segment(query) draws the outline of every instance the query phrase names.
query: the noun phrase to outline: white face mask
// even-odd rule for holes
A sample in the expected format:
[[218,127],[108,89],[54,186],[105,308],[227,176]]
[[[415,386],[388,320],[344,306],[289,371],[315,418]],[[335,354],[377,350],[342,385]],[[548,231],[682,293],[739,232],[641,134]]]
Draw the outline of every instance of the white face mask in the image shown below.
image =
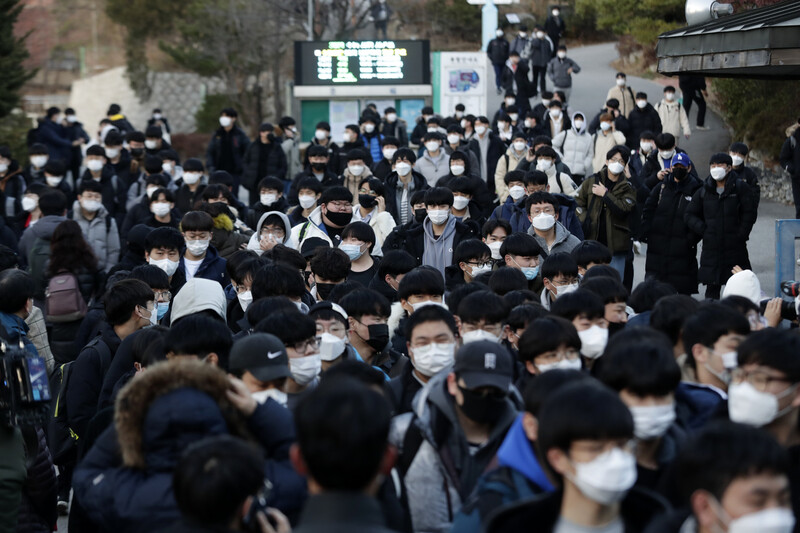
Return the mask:
[[304,209],[308,209],[315,205],[316,201],[316,195],[298,195],[298,199],[300,206]]
[[516,101],[515,98],[505,98],[505,102],[506,106],[509,106],[514,105]]
[[438,150],[440,146],[439,142],[431,140],[425,143],[425,147],[428,152],[434,152]]
[[545,172],[551,168],[552,166],[552,161],[548,159],[538,159],[536,165],[536,169],[540,171]]
[[553,11],[552,9],[552,14],[554,17],[558,17],[560,15],[560,11],[556,9],[554,9]]
[[156,120],[160,120],[162,118],[162,114],[160,113],[154,113],[152,117]]
[[500,252],[500,248],[502,244],[501,240],[487,244],[491,251],[491,258],[497,260],[501,259]]
[[237,298],[241,307],[243,312],[246,312],[248,307],[252,303],[253,299],[252,291],[248,290],[241,293],[237,293]]
[[436,126],[431,126],[427,127],[427,132],[429,132],[433,133],[438,132],[438,127]]
[[151,206],[151,210],[155,216],[163,217],[167,215],[170,211],[170,207],[169,203],[161,202],[154,202]]
[[793,531],[796,519],[791,509],[771,507],[755,512],[744,515],[736,519],[730,520],[727,529],[728,533],[790,533]]
[[582,129],[585,123],[583,120],[578,119],[573,122],[574,128],[579,131]]
[[441,302],[427,300],[420,302],[410,304],[412,308],[415,312],[421,308],[428,305],[435,305],[447,309],[447,307]]
[[106,154],[106,156],[110,159],[114,159],[118,156],[120,155],[120,149],[118,148],[107,148],[109,147],[105,148]]
[[548,107],[551,100],[549,99],[542,99],[541,102],[543,106]]
[[375,129],[375,125],[371,123],[368,123],[364,125],[364,129],[366,133],[372,133]]
[[608,329],[593,324],[590,328],[582,331],[578,331],[578,335],[582,343],[581,354],[590,359],[595,359],[601,356],[606,346],[608,339]]
[[653,148],[653,144],[649,142],[641,141],[640,142],[640,148],[641,152],[647,154],[651,152]]
[[665,160],[670,159],[674,156],[675,152],[675,150],[674,149],[666,151],[664,150],[659,150],[659,156],[660,158]]
[[636,104],[639,109],[644,109],[647,105],[647,101],[645,100],[638,100],[637,99]]
[[151,185],[153,186],[147,186],[145,191],[148,198],[152,197],[153,193],[160,188],[160,187],[156,185]]
[[462,129],[466,130],[467,127],[469,123],[468,122],[465,118],[460,121],[460,125]]
[[451,366],[454,361],[455,343],[433,343],[422,346],[410,348],[410,352],[413,357],[413,365],[416,370],[425,376],[430,377],[439,372]]
[[473,342],[480,341],[484,341],[499,342],[500,339],[495,335],[482,329],[472,330],[474,331],[467,332],[462,335],[462,340],[463,344],[467,344]]
[[46,181],[47,185],[54,188],[58,186],[61,182],[63,178],[63,176],[56,176],[52,177],[50,176],[46,176]]
[[629,407],[634,420],[634,434],[637,439],[642,440],[651,440],[663,436],[674,422],[676,417],[674,402],[667,405],[641,406]]
[[396,121],[397,117],[398,116],[394,113],[390,113],[386,115],[386,119],[389,123],[393,123]]
[[487,130],[486,126],[480,125],[476,125],[474,129],[475,129],[475,131],[479,136],[483,135],[486,131]]
[[202,174],[195,172],[185,172],[182,177],[183,181],[188,185],[193,185],[197,183],[201,178]]
[[623,171],[625,167],[625,165],[619,162],[613,161],[608,163],[608,169],[612,174],[617,175],[621,174]]
[[526,146],[526,142],[524,141],[516,141],[512,143],[513,145],[513,149],[517,152],[519,153],[525,150]]
[[561,360],[554,363],[546,364],[539,364],[535,366],[541,374],[551,370],[561,369],[564,370],[581,370],[581,362],[579,358],[571,360],[565,358]]
[[449,216],[449,210],[430,210],[430,208],[427,212],[428,217],[434,225],[440,225],[444,224],[447,220]]
[[97,172],[101,170],[102,169],[104,165],[103,161],[95,159],[91,159],[93,160],[88,160],[86,165],[89,170],[93,172]]
[[601,454],[591,461],[582,463],[578,462],[574,463],[576,473],[572,480],[580,491],[587,497],[594,501],[603,505],[608,505],[618,502],[624,498],[637,479],[636,460],[632,454],[619,448],[615,448],[607,452]]
[[779,412],[779,400],[795,392],[797,385],[791,386],[777,396],[766,392],[758,391],[748,381],[728,385],[728,407],[730,419],[734,422],[760,427],[765,426],[794,408],[790,405],[785,409]]
[[179,261],[173,261],[167,258],[162,259],[158,260],[151,258],[149,260],[149,264],[157,267],[161,269],[170,277],[176,272],[179,266]]
[[730,352],[726,352],[720,355],[725,369],[730,371],[738,366],[738,354],[735,350]]
[[201,255],[205,254],[209,246],[210,242],[209,240],[194,240],[192,241],[186,241],[187,248],[192,255],[196,257],[203,256]]
[[452,174],[455,176],[459,176],[463,174],[465,170],[465,166],[463,165],[451,165],[450,169]]
[[737,167],[743,163],[744,159],[744,158],[737,154],[728,154],[732,157],[733,166],[737,166]]
[[532,223],[533,227],[541,231],[546,231],[552,228],[555,224],[555,218],[553,215],[546,213],[541,213],[532,218]]
[[260,201],[262,205],[266,206],[271,205],[277,201],[277,194],[273,193],[261,193],[260,196]]
[[222,127],[225,128],[229,127],[232,123],[232,117],[222,116],[219,118],[219,122]]
[[449,134],[447,137],[448,143],[452,145],[455,145],[460,143],[460,136],[457,134]]
[[543,39],[545,36],[544,32],[543,32],[539,31],[541,32],[536,32],[536,37],[539,39]]
[[716,181],[720,181],[724,179],[728,173],[727,169],[723,167],[711,167],[710,170],[710,174],[712,178]]
[[288,397],[286,393],[276,388],[273,388],[262,391],[256,392],[251,395],[256,402],[260,404],[266,403],[267,399],[272,399],[281,405],[286,406],[288,401]]
[[567,54],[563,51],[558,51],[557,54],[558,58],[563,59],[565,58]]
[[156,149],[159,143],[155,140],[146,139],[144,144],[147,149],[152,150]]
[[626,83],[626,80],[623,78],[620,78],[616,79],[616,85],[619,87],[624,87]]
[[38,155],[34,156],[31,156],[30,160],[34,167],[39,168],[41,168],[45,166],[48,160],[48,156],[46,155]]
[[173,163],[164,162],[163,164],[162,162],[162,170],[166,173],[171,174],[174,168],[174,167]]
[[464,209],[469,205],[470,199],[466,197],[460,196],[454,196],[453,208],[460,211],[460,210]]
[[321,141],[327,139],[328,135],[327,131],[319,129],[315,131],[315,136],[314,134],[316,140]]
[[28,197],[23,197],[21,201],[21,205],[23,210],[27,212],[31,212],[37,208],[39,202],[35,199]]
[[671,101],[674,100],[675,95],[674,92],[666,92],[665,94],[664,92],[665,98],[667,101]]
[[382,153],[384,158],[390,161],[396,152],[398,150],[394,148],[383,148]]
[[328,362],[336,360],[341,356],[345,349],[346,343],[344,339],[330,333],[325,332],[320,337],[320,352],[321,360]]
[[579,286],[577,282],[569,284],[556,287],[556,298],[561,296],[565,294],[571,293],[577,290]]
[[4,163],[0,163],[0,173],[3,173],[7,171],[8,169],[8,164]]
[[350,173],[354,176],[359,176],[363,174],[365,168],[364,165],[361,165],[358,164],[354,165],[349,165],[348,168]]
[[504,32],[501,30],[497,30],[496,33],[496,37],[500,38],[504,36]]
[[321,370],[321,355],[318,353],[313,355],[297,358],[289,358],[289,364],[291,373],[294,380],[298,385],[302,386],[306,385],[315,379],[319,374]]
[[524,187],[518,185],[510,188],[509,193],[512,199],[516,201],[520,199],[524,196],[526,192]]
[[472,267],[471,274],[472,277],[475,278],[487,272],[491,272],[492,268],[491,264],[486,264],[488,265],[483,265],[479,267]]
[[555,119],[559,119],[561,116],[561,110],[558,108],[554,108],[549,111],[551,117]]
[[102,204],[100,201],[91,199],[85,199],[80,201],[81,207],[88,212],[93,213],[99,211],[102,206]]
[[410,164],[405,162],[398,162],[395,167],[396,172],[401,176],[405,176],[409,174],[410,173],[412,168]]

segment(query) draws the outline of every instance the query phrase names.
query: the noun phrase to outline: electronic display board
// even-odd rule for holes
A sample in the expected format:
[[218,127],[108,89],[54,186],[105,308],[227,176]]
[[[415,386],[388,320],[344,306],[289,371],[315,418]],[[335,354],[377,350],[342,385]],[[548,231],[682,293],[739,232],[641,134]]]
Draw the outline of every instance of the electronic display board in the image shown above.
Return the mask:
[[295,41],[295,86],[349,86],[372,85],[421,85],[430,84],[430,46],[428,40],[385,40],[381,41]]

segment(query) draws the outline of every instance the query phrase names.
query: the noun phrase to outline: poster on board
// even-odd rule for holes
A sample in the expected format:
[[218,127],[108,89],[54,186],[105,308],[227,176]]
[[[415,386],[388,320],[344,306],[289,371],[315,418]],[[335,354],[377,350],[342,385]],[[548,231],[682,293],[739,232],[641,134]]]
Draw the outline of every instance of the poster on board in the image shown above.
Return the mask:
[[440,105],[438,112],[445,116],[452,116],[456,104],[461,103],[465,105],[467,114],[482,115],[487,114],[488,61],[485,52],[441,52],[439,77]]

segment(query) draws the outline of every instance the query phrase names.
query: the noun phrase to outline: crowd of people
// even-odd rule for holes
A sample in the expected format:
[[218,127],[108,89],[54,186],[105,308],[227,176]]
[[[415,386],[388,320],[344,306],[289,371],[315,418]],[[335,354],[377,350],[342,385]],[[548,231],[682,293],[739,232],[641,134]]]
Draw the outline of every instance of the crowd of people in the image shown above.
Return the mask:
[[[426,106],[413,126],[398,118],[397,109],[370,106],[342,133],[319,121],[308,146],[300,142],[295,118],[263,123],[251,141],[232,108],[222,110],[205,154],[180,154],[170,146],[170,123],[157,108],[143,131],[135,129],[115,103],[90,137],[72,109],[51,108],[29,135],[27,155],[0,148],[0,338],[46,363],[53,401],[48,425],[0,429],[0,531],[53,532],[59,514],[68,515],[70,533],[163,531],[368,532],[618,532],[793,531],[800,504],[800,365],[795,302],[765,298],[749,262],[747,242],[758,213],[759,181],[747,165],[748,147],[739,141],[710,158],[710,175],[702,178],[679,140],[690,135],[687,114],[671,85],[655,106],[619,72],[600,111],[588,114],[568,106],[572,77],[581,71],[557,40],[564,28],[555,9],[547,26],[513,41],[496,74],[505,99],[493,117],[473,115],[460,103],[449,116]],[[634,287],[633,257],[647,243],[645,280]],[[706,301],[695,298],[703,283]]]

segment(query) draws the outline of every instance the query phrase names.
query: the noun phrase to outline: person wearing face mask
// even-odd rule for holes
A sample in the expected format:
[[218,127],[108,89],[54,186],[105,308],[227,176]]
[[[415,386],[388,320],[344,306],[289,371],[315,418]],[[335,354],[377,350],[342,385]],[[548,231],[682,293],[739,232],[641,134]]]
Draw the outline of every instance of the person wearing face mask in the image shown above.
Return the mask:
[[553,46],[553,50],[564,48],[558,45],[565,31],[565,23],[558,6],[554,6],[550,11],[545,21],[544,29]]
[[[328,302],[319,302],[309,309],[308,316],[315,320],[317,333],[320,339],[321,370],[323,374],[335,365],[344,361],[364,363],[353,347],[349,345],[349,323],[348,316],[344,309],[336,303]],[[383,375],[381,371],[381,381],[383,381]]]
[[638,149],[637,143],[641,136],[642,132],[648,131],[658,135],[662,130],[661,120],[656,110],[648,101],[646,92],[636,92],[635,106],[628,116],[629,128],[626,134],[628,140],[627,145],[633,150]]
[[304,242],[310,238],[319,238],[327,242],[332,246],[337,246],[341,241],[341,231],[353,218],[353,195],[347,188],[340,186],[333,186],[324,190],[318,201],[318,207],[308,215],[308,219],[305,223],[294,226],[291,231],[291,241],[297,250],[301,250]]
[[[259,138],[248,146],[241,164],[243,169],[241,177],[241,183],[248,190],[251,203],[255,203],[259,196],[259,184],[262,179],[268,176],[282,180],[286,180],[288,165],[286,155],[281,146],[280,140],[275,134],[275,128],[271,123],[265,122],[259,128]],[[279,190],[283,193],[283,187]]]
[[578,273],[577,264],[570,254],[561,252],[549,255],[542,263],[542,278],[544,287],[540,299],[540,303],[545,309],[550,310],[552,305],[557,299],[578,289]]
[[204,168],[201,159],[191,158],[185,161],[182,168],[182,173],[175,183],[177,190],[175,191],[176,203],[177,208],[182,212],[186,212],[191,211],[193,206],[201,199],[203,192],[207,186],[207,179],[204,174]]
[[355,150],[363,154],[362,158],[366,166],[371,167],[373,162],[372,156],[370,151],[367,147],[363,138],[360,126],[356,124],[350,124],[346,126],[342,137],[343,141],[339,154],[339,164],[338,175],[341,175],[346,169],[348,165],[348,158],[351,151]]
[[370,155],[371,159],[369,165],[370,167],[375,163],[379,162],[383,157],[381,145],[385,136],[379,131],[378,126],[381,122],[381,118],[371,113],[362,117],[360,123],[363,133],[361,137],[364,146]]
[[647,189],[644,183],[645,177],[643,171],[649,157],[656,149],[655,141],[656,135],[650,131],[643,131],[639,136],[639,144],[632,152],[629,164],[632,176],[632,180],[636,182],[638,194],[643,197],[642,202],[646,201],[646,195]]
[[605,307],[601,298],[595,293],[582,288],[577,289],[562,295],[552,302],[551,309],[552,314],[570,321],[576,329],[581,342],[580,352],[584,368],[591,370],[596,360],[603,355],[609,337],[608,322],[605,318]]
[[[328,122],[322,121],[316,124],[314,132],[310,139],[311,143],[309,147],[314,146],[319,146],[325,149],[325,154],[327,157],[327,169],[335,174],[338,174],[339,164],[339,156],[340,146],[331,139],[331,127]],[[307,149],[303,163],[303,167],[307,170],[310,166],[310,162],[308,150]]]
[[540,246],[534,237],[528,234],[519,232],[515,232],[506,238],[500,248],[499,253],[505,266],[519,270],[524,274],[528,284],[528,289],[538,294],[543,287],[539,271],[540,267],[542,250]]
[[729,151],[733,164],[733,170],[738,176],[742,180],[752,189],[757,214],[760,199],[761,187],[757,175],[746,163],[749,151],[748,146],[742,142],[735,142],[730,145]]
[[475,134],[469,143],[468,147],[478,158],[481,180],[485,181],[490,193],[495,194],[495,182],[494,177],[498,163],[507,149],[505,143],[489,128],[490,124],[489,119],[485,116],[476,117],[475,124]]
[[502,29],[498,28],[495,33],[495,37],[487,44],[487,55],[493,67],[495,75],[495,82],[497,94],[501,94],[502,90],[502,85],[501,80],[503,67],[509,56],[510,46],[506,38]]
[[392,306],[391,313],[388,322],[392,334],[391,341],[392,347],[399,352],[407,355],[406,338],[406,324],[410,316],[423,307],[430,305],[441,306],[446,309],[444,302],[445,285],[443,277],[432,267],[423,266],[414,268],[402,277],[398,285],[397,300]]
[[394,219],[399,227],[414,221],[414,213],[410,203],[411,197],[417,192],[421,192],[429,188],[426,178],[420,173],[412,168],[418,159],[414,151],[406,147],[401,147],[394,153],[391,160],[392,172],[386,177],[384,191],[385,209]]
[[[508,174],[514,171],[519,164],[525,157],[528,151],[527,136],[522,130],[517,130],[512,134],[511,143],[503,156],[498,161],[494,175],[494,180],[495,190],[502,206],[509,197],[510,191],[505,179]],[[519,194],[513,201],[517,201],[522,197]]]
[[511,225],[503,218],[490,218],[483,226],[481,230],[482,240],[489,248],[491,252],[491,259],[495,261],[502,259],[499,251],[503,241],[512,233]]
[[[481,290],[468,295],[459,302],[454,303],[458,310],[457,315],[459,319],[459,332],[463,345],[475,342],[486,341],[502,344],[505,339],[505,334],[503,323],[509,312],[509,306],[501,296],[487,290]],[[453,303],[449,296],[448,302]]]
[[36,140],[47,147],[49,153],[54,160],[59,160],[65,163],[65,165],[71,165],[73,148],[78,148],[88,141],[88,137],[79,137],[71,139],[65,126],[64,116],[60,108],[56,107],[51,107],[47,109],[46,115],[38,120],[38,127],[36,131]]
[[519,26],[518,32],[510,44],[509,53],[514,52],[518,53],[516,55],[521,55],[527,46],[529,41],[528,30],[527,25],[524,24]]
[[44,168],[43,179],[38,183],[43,183],[47,186],[48,190],[60,190],[65,196],[70,206],[75,199],[75,193],[65,177],[67,170],[66,166],[60,161],[54,160],[47,163]]
[[678,363],[685,368],[684,373],[693,377],[694,381],[683,380],[676,390],[675,398],[683,417],[683,426],[692,431],[701,428],[713,417],[724,400],[729,399],[728,394],[732,371],[737,365],[737,351],[740,344],[750,332],[750,326],[747,318],[734,309],[716,302],[704,302],[684,322],[681,337],[686,354],[684,358],[677,358]]
[[[393,138],[395,143],[394,148],[404,147],[408,146],[409,141],[408,132],[408,126],[406,121],[398,116],[395,108],[390,106],[384,109],[384,115],[379,127],[380,133],[386,138],[388,137]],[[383,159],[387,159],[391,161],[392,157],[384,155]],[[385,150],[385,146],[382,148]]]
[[[655,149],[652,149],[647,157],[642,169],[639,175],[645,186],[651,190],[657,188],[660,182],[669,175],[670,171],[671,161],[676,154],[685,154],[686,152],[676,145],[676,138],[670,133],[664,132],[655,136]],[[690,170],[690,174],[700,181],[695,168],[693,166]]]
[[479,172],[479,163],[477,157],[474,152],[468,150],[468,142],[464,138],[464,130],[458,123],[452,123],[447,128],[446,142],[444,145],[445,152],[450,155],[459,150],[467,154],[469,161],[469,174],[478,178],[480,177]]
[[176,151],[171,148],[160,150],[157,155],[162,161],[162,173],[169,179],[169,188],[175,191],[179,188],[178,181],[182,178],[184,170],[180,163],[180,158]]
[[372,175],[384,182],[387,176],[393,171],[392,164],[393,156],[401,146],[400,143],[396,137],[388,136],[384,136],[381,142],[381,148],[383,156],[380,161],[373,163],[372,168],[371,166]]
[[670,284],[680,293],[689,295],[697,293],[698,288],[697,265],[697,241],[690,231],[685,218],[691,199],[703,184],[691,174],[692,164],[686,153],[678,153],[673,156],[669,174],[648,196],[642,212],[642,237],[648,244],[645,272],[647,277],[651,277]]
[[150,197],[145,199],[149,208],[150,216],[142,221],[151,227],[155,228],[164,227],[179,228],[180,219],[177,212],[175,212],[174,196],[169,189],[163,188],[159,188],[154,191]]
[[[290,205],[299,205],[299,200],[298,196],[299,190],[299,183],[307,179],[313,179],[317,181],[322,190],[341,184],[341,180],[337,171],[332,171],[331,158],[329,155],[329,149],[324,146],[313,144],[306,149],[306,155],[308,160],[308,164],[305,170],[294,177],[290,187],[287,200]],[[340,157],[337,146],[336,157],[336,164],[338,167]]]
[[119,235],[116,223],[102,204],[102,187],[99,183],[92,181],[82,181],[80,185],[77,199],[72,206],[73,219],[78,223],[86,240],[91,246],[100,268],[107,272],[118,262],[120,249]]
[[626,74],[622,72],[617,72],[615,80],[615,85],[609,89],[606,100],[614,98],[619,102],[619,112],[627,119],[635,106],[635,100],[634,93],[631,87],[627,85],[627,79]]
[[[463,346],[457,353],[451,370],[446,366],[432,376],[418,394],[414,412],[395,417],[390,435],[391,442],[402,450],[398,460],[400,473],[404,478],[413,526],[416,531],[445,531],[450,527],[455,513],[474,488],[480,475],[494,457],[516,417],[516,410],[509,396],[513,372],[513,361],[507,350],[496,342],[476,341]],[[426,339],[436,355],[445,350],[436,339]],[[423,347],[409,343],[410,352]],[[427,348],[413,357],[417,358],[432,349]],[[434,435],[447,435],[443,438],[434,438]],[[448,461],[442,457],[456,458]],[[434,493],[430,487],[438,487]]]
[[339,246],[340,250],[347,254],[351,262],[350,271],[347,276],[348,281],[355,282],[365,287],[369,285],[378,268],[380,261],[373,258],[376,236],[372,228],[364,222],[352,222],[345,227],[342,233],[342,242]]
[[585,115],[579,111],[572,114],[569,128],[563,130],[553,137],[552,144],[563,156],[560,160],[570,168],[572,179],[578,184],[582,183],[584,177],[592,172],[592,162],[594,155],[593,137],[587,132]]
[[450,157],[442,147],[442,141],[440,135],[434,132],[428,132],[423,136],[424,152],[414,165],[414,169],[424,176],[429,186],[433,186],[441,177],[446,176],[449,172],[449,163]]
[[284,152],[287,163],[287,169],[285,175],[282,179],[289,180],[302,170],[300,158],[300,141],[297,129],[297,124],[294,118],[290,116],[284,116],[278,122],[282,135],[276,139],[280,144]]
[[676,139],[683,135],[688,140],[691,134],[691,130],[686,109],[678,102],[676,95],[676,90],[674,86],[668,84],[663,91],[664,97],[655,107],[661,121],[663,132],[672,134]]
[[374,255],[381,256],[384,241],[396,226],[395,221],[391,214],[386,211],[386,199],[385,194],[386,190],[383,183],[375,177],[370,176],[361,178],[358,185],[358,193],[359,203],[353,207],[353,221],[365,222],[370,226],[374,233],[371,241],[375,247]]
[[322,191],[322,186],[316,178],[310,177],[305,177],[298,183],[298,192],[297,196],[299,205],[289,208],[287,214],[289,217],[291,227],[305,223],[310,215],[317,206],[317,202],[321,195]]
[[491,251],[485,243],[477,239],[469,239],[460,243],[454,252],[453,259],[454,264],[445,268],[445,277],[446,287],[448,291],[452,290],[467,283],[471,283],[480,275],[492,271]]
[[[567,99],[570,96],[573,82],[572,75],[580,72],[581,68],[575,61],[567,56],[567,50],[565,46],[557,46],[557,52],[554,57],[548,60],[546,67],[547,76],[550,78],[554,85],[554,91],[563,91]],[[544,96],[542,102],[544,105]]]
[[710,175],[694,195],[685,213],[685,222],[696,238],[703,240],[698,277],[698,281],[706,285],[706,298],[718,298],[721,288],[732,274],[731,269],[737,265],[745,270],[750,269],[747,241],[756,219],[756,209],[752,189],[732,171],[732,158],[726,153],[717,153],[710,158]]
[[[509,55],[509,59],[505,63],[502,74],[502,85],[507,94],[510,92],[516,95],[515,103],[520,113],[524,114],[530,109],[530,105],[529,101],[530,97],[536,93],[536,87],[530,82],[528,74],[529,70],[526,59],[521,58],[521,52],[517,52],[512,45]],[[527,38],[525,41],[527,47]]]
[[368,157],[365,149],[353,149],[347,153],[346,158],[347,163],[340,179],[343,185],[348,188],[355,199],[359,194],[359,185],[361,180],[370,178],[372,175],[370,168],[366,163]]
[[456,201],[455,215],[462,221],[473,219],[479,226],[473,230],[478,233],[486,215],[490,214],[493,208],[493,196],[488,190],[485,183],[472,172],[471,161],[473,153],[467,151],[457,150],[451,153],[449,162],[450,170],[449,174],[441,178],[436,182],[436,186],[449,188],[454,192],[468,197],[469,202]]
[[567,172],[562,172],[558,167],[559,154],[550,146],[544,145],[537,149],[535,153],[535,170],[545,173],[548,179],[548,185],[547,190],[556,193],[569,197],[575,197],[578,193],[578,188],[573,181]]
[[[594,267],[594,271],[589,271],[582,280],[580,288],[588,290],[601,298],[604,308],[604,317],[607,324],[609,339],[626,327],[629,313],[628,302],[630,295],[626,288],[618,278],[613,276],[614,272],[608,266],[602,267]],[[595,271],[599,272],[597,276],[591,276]]]
[[[250,140],[247,135],[237,124],[238,114],[234,108],[225,108],[220,113],[219,122],[220,126],[213,134],[206,151],[206,167],[209,174],[219,170],[227,171],[234,178],[233,191],[234,195],[238,197],[238,190],[239,180],[245,169],[245,158],[250,144]],[[257,176],[265,176],[266,172]]]
[[27,184],[44,181],[44,168],[49,160],[48,148],[44,144],[38,143],[31,145],[28,151],[29,163],[23,171],[23,176]]
[[654,519],[670,508],[666,501],[634,485],[637,479],[636,461],[631,444],[635,430],[634,420],[627,407],[611,389],[593,381],[581,381],[564,385],[547,398],[539,411],[538,422],[538,451],[547,461],[554,482],[562,486],[558,491],[511,506],[491,517],[484,530],[491,533],[506,531],[523,531],[534,522],[542,532],[576,531],[644,531]]
[[[125,204],[126,212],[130,212],[138,202],[139,204],[145,196],[150,196],[146,192],[148,179],[153,176],[158,176],[163,179],[164,187],[169,187],[170,180],[169,176],[163,173],[163,160],[158,156],[145,155],[143,161],[143,171],[139,174],[135,181],[128,186]],[[97,179],[93,174],[92,178]]]
[[211,216],[207,213],[199,211],[193,211],[188,213],[181,219],[180,228],[186,243],[186,248],[180,259],[179,270],[185,277],[187,281],[195,277],[206,279],[218,282],[223,288],[230,283],[226,270],[226,260],[220,257],[216,249],[210,244],[214,222]]
[[148,126],[145,132],[145,142],[144,140],[146,154],[151,155],[157,155],[161,150],[171,149],[171,145],[162,138],[163,132],[159,126]]
[[85,163],[86,168],[77,185],[78,188],[82,181],[93,180],[100,183],[103,189],[102,200],[104,207],[115,219],[119,226],[124,219],[127,211],[128,191],[127,185],[117,175],[114,167],[108,164],[104,148],[98,144],[87,148]]
[[291,375],[288,357],[284,345],[278,337],[265,333],[254,333],[235,342],[230,352],[229,367],[231,374],[242,380],[258,404],[266,404],[271,400],[284,407],[287,403],[287,396],[283,389],[287,380]]
[[[523,54],[528,58],[532,75],[532,87],[536,90],[537,86],[541,92],[546,91],[546,80],[545,75],[548,63],[554,54],[555,47],[553,42],[545,33],[542,27],[537,25],[528,43],[528,48]],[[534,92],[531,96],[538,96],[538,92]]]
[[569,253],[580,244],[580,240],[569,232],[558,220],[560,216],[560,203],[554,195],[546,192],[537,192],[528,196],[525,202],[525,210],[531,223],[528,233],[534,237],[542,249],[547,251],[548,255],[561,252]]
[[581,370],[582,362],[580,355],[581,341],[574,326],[568,320],[555,316],[546,316],[533,320],[518,339],[519,359],[525,367],[515,384],[518,389],[524,390],[530,383],[537,376],[556,369]]
[[615,128],[616,122],[612,113],[606,112],[602,112],[597,118],[599,128],[594,135],[594,143],[593,147],[594,155],[592,162],[592,171],[596,173],[600,171],[606,165],[605,155],[609,150],[616,146],[625,145],[626,137],[623,133]]
[[414,269],[417,265],[413,258],[408,253],[403,250],[387,250],[378,266],[375,274],[368,284],[369,288],[382,294],[393,304],[398,301],[398,291],[400,282],[407,273]]

